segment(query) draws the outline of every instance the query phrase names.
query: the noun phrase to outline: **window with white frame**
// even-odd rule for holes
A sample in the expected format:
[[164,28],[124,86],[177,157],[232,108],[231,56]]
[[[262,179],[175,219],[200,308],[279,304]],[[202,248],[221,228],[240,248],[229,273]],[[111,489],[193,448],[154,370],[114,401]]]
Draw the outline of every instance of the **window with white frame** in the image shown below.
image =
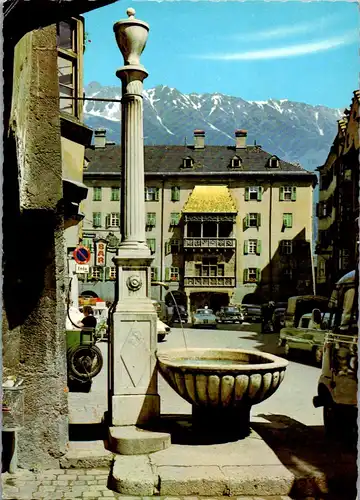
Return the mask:
[[179,268],[177,267],[170,267],[170,280],[177,281],[179,281]]
[[248,253],[251,254],[256,254],[257,252],[257,239],[251,239],[249,240],[248,241]]
[[159,189],[155,187],[146,187],[145,190],[145,201],[158,201],[159,199]]
[[258,213],[249,213],[248,216],[248,226],[251,227],[258,227],[259,215]]
[[289,255],[292,254],[293,244],[292,240],[282,240],[281,245],[281,253],[285,255]]
[[248,268],[248,281],[252,282],[257,281],[257,275],[258,277],[257,268]]
[[79,92],[78,57],[79,59],[81,49],[78,42],[81,30],[81,21],[76,19],[71,19],[66,21],[62,21],[57,24],[58,69],[60,103],[60,111],[71,114],[78,118],[80,113],[81,105],[75,98],[78,97]]
[[259,188],[256,186],[250,186],[249,189],[249,200],[257,200],[258,198],[258,192]]
[[93,267],[92,270],[91,274],[93,279],[98,280],[100,280],[102,277],[102,268],[97,267]]
[[292,187],[290,186],[284,186],[284,201],[291,201],[292,189]]
[[109,278],[112,279],[116,279],[116,267],[113,266],[109,268]]
[[109,216],[109,227],[119,227],[120,225],[120,214],[118,213],[110,213]]

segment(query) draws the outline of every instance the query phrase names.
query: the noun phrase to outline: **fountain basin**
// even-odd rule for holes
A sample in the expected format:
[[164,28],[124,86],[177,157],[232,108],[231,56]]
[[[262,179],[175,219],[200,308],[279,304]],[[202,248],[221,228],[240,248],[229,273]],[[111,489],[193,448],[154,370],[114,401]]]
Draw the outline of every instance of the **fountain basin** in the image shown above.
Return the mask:
[[250,407],[268,398],[277,390],[283,379],[288,362],[283,359],[273,355],[252,350],[236,349],[213,349],[194,348],[190,349],[172,349],[157,353],[158,369],[164,378],[176,392],[195,407],[206,407],[215,409],[225,408],[229,409],[234,408]]

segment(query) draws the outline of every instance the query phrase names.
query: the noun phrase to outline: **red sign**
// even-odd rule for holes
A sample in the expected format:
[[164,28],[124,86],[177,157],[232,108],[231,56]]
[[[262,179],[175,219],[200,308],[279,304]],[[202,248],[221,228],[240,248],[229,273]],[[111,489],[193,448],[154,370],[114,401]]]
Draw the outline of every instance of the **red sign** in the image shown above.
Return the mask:
[[95,250],[96,248],[95,255],[95,261],[94,265],[97,267],[101,267],[106,265],[106,258],[107,244],[106,240],[98,240],[95,244]]
[[90,251],[87,247],[80,245],[74,250],[73,254],[74,260],[79,264],[85,264],[89,262],[91,257],[91,255]]

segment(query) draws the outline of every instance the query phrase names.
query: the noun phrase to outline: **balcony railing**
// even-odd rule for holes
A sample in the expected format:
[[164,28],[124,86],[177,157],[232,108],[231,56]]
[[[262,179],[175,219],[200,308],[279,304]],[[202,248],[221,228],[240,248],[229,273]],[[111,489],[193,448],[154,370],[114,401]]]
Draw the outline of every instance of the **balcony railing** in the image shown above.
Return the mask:
[[184,249],[213,248],[235,249],[236,243],[235,238],[213,237],[209,238],[207,237],[203,238],[197,237],[188,237],[184,239]]
[[198,276],[194,277],[184,277],[184,286],[187,287],[235,287],[235,277],[231,277],[217,276],[211,277]]

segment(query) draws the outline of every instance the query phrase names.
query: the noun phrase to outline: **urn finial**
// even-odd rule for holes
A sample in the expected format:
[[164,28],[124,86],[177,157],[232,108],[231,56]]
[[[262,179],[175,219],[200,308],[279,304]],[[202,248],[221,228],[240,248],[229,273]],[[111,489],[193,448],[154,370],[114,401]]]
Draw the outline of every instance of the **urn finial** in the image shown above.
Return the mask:
[[129,7],[126,12],[129,17],[114,24],[114,30],[118,46],[124,58],[125,65],[135,65],[142,66],[140,63],[140,57],[145,47],[149,30],[149,25],[145,22],[135,18],[135,9]]

